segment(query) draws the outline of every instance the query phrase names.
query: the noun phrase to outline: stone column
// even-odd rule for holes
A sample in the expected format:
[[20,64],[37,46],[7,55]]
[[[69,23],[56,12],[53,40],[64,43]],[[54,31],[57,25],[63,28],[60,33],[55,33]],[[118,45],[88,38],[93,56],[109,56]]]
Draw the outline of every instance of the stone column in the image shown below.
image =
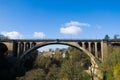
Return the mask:
[[102,62],[106,57],[107,59],[107,41],[102,41],[101,44],[101,54]]
[[24,47],[23,52],[27,51],[26,50],[26,42],[24,42]]
[[82,42],[82,47],[85,48],[85,42]]
[[18,42],[18,48],[17,53],[17,57],[19,57],[20,51],[20,42]]
[[89,53],[90,51],[91,53],[91,42],[88,42]]
[[97,49],[98,51],[97,46],[97,42],[95,42],[95,57],[99,58],[98,57],[98,52]]
[[30,48],[32,48],[32,42],[30,42]]

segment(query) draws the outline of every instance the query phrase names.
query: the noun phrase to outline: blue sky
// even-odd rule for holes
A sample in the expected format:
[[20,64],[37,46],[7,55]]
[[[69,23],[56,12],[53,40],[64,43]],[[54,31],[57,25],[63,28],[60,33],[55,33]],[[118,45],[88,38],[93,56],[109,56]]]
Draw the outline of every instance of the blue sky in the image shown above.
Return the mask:
[[103,39],[106,34],[108,34],[112,39],[115,34],[120,34],[120,1],[118,0],[0,0],[0,34],[2,34],[11,38],[16,39],[16,38],[21,39],[21,38],[28,39]]

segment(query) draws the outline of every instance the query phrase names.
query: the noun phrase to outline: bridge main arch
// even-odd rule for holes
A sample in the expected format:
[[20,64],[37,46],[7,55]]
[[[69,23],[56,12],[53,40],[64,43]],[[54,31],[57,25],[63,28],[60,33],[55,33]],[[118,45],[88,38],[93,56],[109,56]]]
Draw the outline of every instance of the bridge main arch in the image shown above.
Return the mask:
[[94,65],[94,67],[98,67],[98,64],[101,62],[96,58],[95,58],[93,54],[84,48],[79,45],[78,42],[64,42],[60,41],[56,41],[54,42],[43,42],[35,45],[31,48],[26,51],[20,56],[20,60],[22,60],[25,56],[29,55],[29,53],[39,48],[47,45],[58,44],[66,45],[74,47],[80,50],[81,50],[90,57],[90,62],[91,60],[92,65]]

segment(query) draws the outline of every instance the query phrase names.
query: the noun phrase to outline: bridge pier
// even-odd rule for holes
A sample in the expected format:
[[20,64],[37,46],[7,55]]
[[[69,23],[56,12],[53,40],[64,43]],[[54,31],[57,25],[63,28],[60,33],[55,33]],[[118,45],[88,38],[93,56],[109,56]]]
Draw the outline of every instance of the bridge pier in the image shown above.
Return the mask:
[[95,44],[95,57],[98,58],[97,49],[97,42],[93,43]]
[[91,42],[88,42],[89,50],[90,53],[91,51]]

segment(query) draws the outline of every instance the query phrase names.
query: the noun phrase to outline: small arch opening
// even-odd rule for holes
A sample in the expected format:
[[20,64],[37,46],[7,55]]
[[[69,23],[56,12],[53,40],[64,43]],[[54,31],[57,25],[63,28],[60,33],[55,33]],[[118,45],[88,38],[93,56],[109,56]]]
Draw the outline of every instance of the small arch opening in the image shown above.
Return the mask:
[[98,58],[101,58],[101,43],[97,43],[97,49],[98,53],[96,54],[98,54]]

